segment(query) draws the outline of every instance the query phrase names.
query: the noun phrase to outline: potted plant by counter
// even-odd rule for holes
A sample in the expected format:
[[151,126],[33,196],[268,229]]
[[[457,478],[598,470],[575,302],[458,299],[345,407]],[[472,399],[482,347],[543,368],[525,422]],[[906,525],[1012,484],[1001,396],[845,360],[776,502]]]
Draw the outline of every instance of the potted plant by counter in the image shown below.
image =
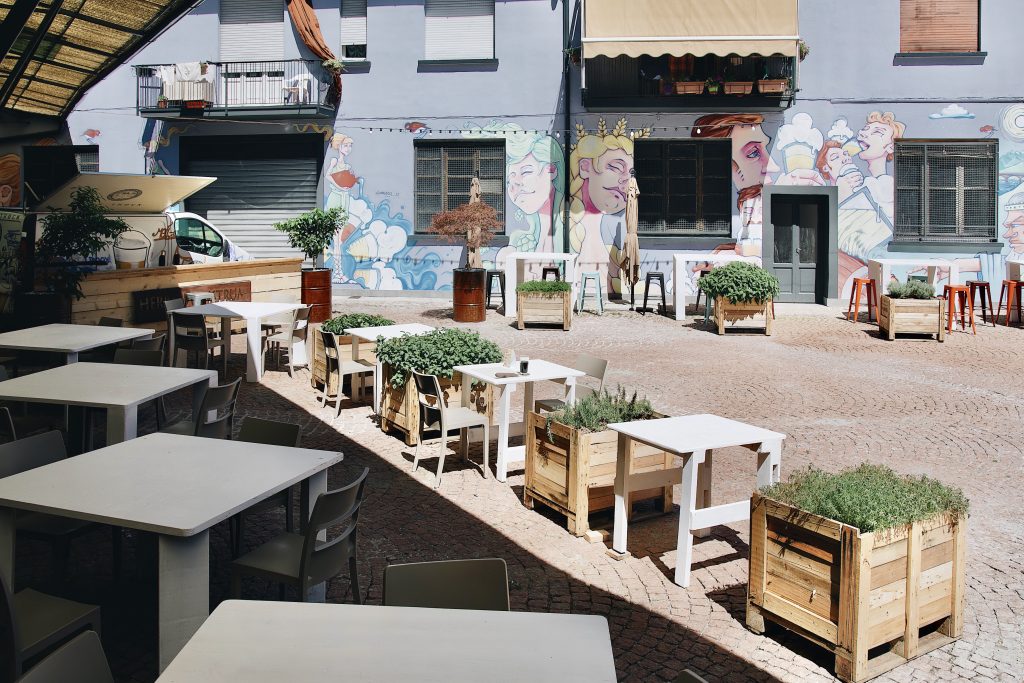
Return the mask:
[[774,317],[773,300],[779,291],[779,282],[775,277],[762,268],[744,261],[734,261],[722,266],[715,268],[699,279],[698,286],[710,298],[714,298],[714,315],[718,334],[725,334],[725,321],[734,322],[761,314],[765,315],[765,335],[771,335]]
[[962,636],[965,577],[966,521],[969,504],[962,492],[927,477],[902,477],[886,467],[866,464],[834,475],[811,469],[798,474],[786,483],[775,484],[754,494],[751,503],[749,580],[746,621],[749,628],[763,634],[767,618],[834,652],[837,678],[859,683]]
[[[614,503],[614,484],[618,447],[618,432],[607,430],[607,424],[666,417],[653,409],[649,401],[634,394],[628,398],[624,389],[620,387],[614,394],[605,391],[581,398],[560,411],[544,414],[531,410],[527,415],[525,480],[523,495],[524,504],[532,508],[534,503],[539,502],[566,515],[568,530],[579,537],[589,531],[589,513],[612,508]],[[638,473],[669,468],[673,463],[672,455],[651,446],[633,443],[628,472]],[[631,491],[628,509],[632,510],[632,503],[649,500],[659,500],[662,511],[672,511],[672,487]]]
[[483,268],[480,249],[488,244],[493,237],[493,231],[500,228],[496,210],[480,200],[461,205],[454,209],[435,214],[429,231],[445,237],[450,241],[463,240],[466,247],[466,258],[463,267],[455,269],[453,275],[453,296],[454,318],[455,322],[483,322],[486,316],[485,299],[485,286],[486,272]]
[[888,294],[882,296],[878,312],[879,333],[889,340],[894,340],[897,333],[933,334],[940,343],[944,341],[945,331],[943,305],[942,299],[936,298],[934,288],[931,284],[914,280],[903,282],[891,282],[888,289]]
[[570,283],[562,281],[550,281],[538,280],[524,282],[517,285],[518,329],[523,330],[526,322],[537,323],[553,323],[561,325],[564,331],[570,330],[572,318],[572,287]]
[[327,210],[315,209],[291,219],[274,224],[274,228],[287,234],[291,247],[297,249],[313,262],[313,268],[302,268],[301,279],[301,303],[313,305],[309,320],[313,323],[326,321],[331,315],[331,271],[324,267],[324,254],[338,230],[347,220],[347,215],[340,207]]
[[[320,324],[320,329],[334,334],[339,348],[339,353],[343,361],[352,359],[352,338],[346,331],[366,327],[375,327],[396,324],[393,320],[379,315],[358,313],[340,315],[329,319]],[[313,388],[319,388],[327,381],[325,353],[321,334],[313,334],[313,352],[311,380]],[[360,357],[375,362],[374,350],[376,342],[362,342],[359,349]],[[337,394],[337,387],[332,384],[328,389],[327,393],[332,396]],[[345,381],[350,378],[346,374]],[[337,380],[333,377],[332,382]]]
[[[407,445],[417,445],[420,415],[419,400],[411,371],[436,375],[448,405],[460,406],[462,398],[462,375],[454,370],[454,366],[502,362],[502,352],[496,344],[473,332],[456,328],[441,328],[424,334],[403,336],[379,341],[376,348],[377,359],[382,365],[382,383],[381,430],[387,432],[393,429],[403,433]],[[493,419],[494,409],[490,385],[485,387],[473,387],[469,404]]]

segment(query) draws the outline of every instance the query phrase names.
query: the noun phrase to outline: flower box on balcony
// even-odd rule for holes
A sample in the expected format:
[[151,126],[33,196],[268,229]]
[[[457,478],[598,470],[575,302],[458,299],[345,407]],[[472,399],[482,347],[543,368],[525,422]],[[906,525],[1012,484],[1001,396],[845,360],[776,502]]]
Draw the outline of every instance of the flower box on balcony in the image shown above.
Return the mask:
[[753,86],[753,81],[729,81],[724,83],[724,93],[727,95],[747,95],[751,93]]
[[757,81],[759,93],[763,95],[774,94],[784,94],[788,88],[788,79],[763,79]]
[[702,82],[675,82],[675,90],[676,94],[703,94],[705,87],[705,83],[701,81]]
[[210,103],[205,100],[185,100],[184,103],[184,109],[205,109]]

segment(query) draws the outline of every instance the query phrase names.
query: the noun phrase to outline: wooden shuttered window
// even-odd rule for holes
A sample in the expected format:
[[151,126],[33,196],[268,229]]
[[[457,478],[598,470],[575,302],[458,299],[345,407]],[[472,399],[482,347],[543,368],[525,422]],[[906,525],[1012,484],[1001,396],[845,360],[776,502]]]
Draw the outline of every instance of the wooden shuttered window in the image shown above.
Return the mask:
[[494,58],[494,0],[425,0],[425,60],[490,59]]
[[980,50],[979,41],[980,0],[900,0],[900,51],[904,53],[937,52],[976,52]]
[[220,48],[220,61],[225,62],[235,62],[281,60],[284,56],[284,49],[283,45],[285,4],[282,0],[220,0],[220,28],[219,32]]

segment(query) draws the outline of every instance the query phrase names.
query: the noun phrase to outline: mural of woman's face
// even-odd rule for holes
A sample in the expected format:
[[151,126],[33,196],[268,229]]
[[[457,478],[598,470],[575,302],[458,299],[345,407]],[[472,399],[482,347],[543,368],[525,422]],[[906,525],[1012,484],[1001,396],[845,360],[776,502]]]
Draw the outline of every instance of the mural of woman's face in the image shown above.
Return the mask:
[[771,161],[767,148],[771,139],[765,134],[759,124],[733,126],[731,135],[733,150],[733,180],[737,189],[742,189],[763,183]]
[[0,185],[0,206],[13,206],[14,188],[10,185]]
[[633,157],[622,149],[609,149],[596,159],[592,160],[588,158],[581,159],[579,163],[579,174],[586,182],[586,191],[592,204],[603,214],[612,214],[624,211],[626,204],[626,190],[633,164]]
[[347,140],[341,144],[339,148],[340,155],[346,156],[351,153],[353,144],[352,140]]
[[839,147],[828,149],[825,159],[826,166],[829,176],[834,180],[839,178],[841,169],[852,162],[851,158],[846,150]]
[[1013,254],[1024,254],[1024,210],[1013,210],[1008,212],[1007,217],[1003,225],[1006,229],[1003,237],[1007,242]]
[[556,172],[553,164],[544,164],[537,161],[531,153],[519,161],[508,166],[507,192],[514,204],[526,214],[537,214],[550,197]]

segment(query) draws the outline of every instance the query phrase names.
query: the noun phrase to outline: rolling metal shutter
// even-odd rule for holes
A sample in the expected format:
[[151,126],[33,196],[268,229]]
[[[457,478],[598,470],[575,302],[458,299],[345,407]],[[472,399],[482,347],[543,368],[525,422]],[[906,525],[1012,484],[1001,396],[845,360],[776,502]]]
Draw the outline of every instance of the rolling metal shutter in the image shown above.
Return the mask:
[[494,57],[494,0],[425,0],[425,59],[432,60],[473,59],[490,59]]
[[220,0],[220,60],[224,62],[239,61],[259,61],[280,60],[284,58],[283,38],[284,34],[284,2],[280,0]]
[[367,0],[342,0],[341,11],[340,45],[365,45],[367,41]]
[[900,52],[974,52],[979,50],[979,2],[975,0],[944,0],[940,2],[933,0],[900,0]]

